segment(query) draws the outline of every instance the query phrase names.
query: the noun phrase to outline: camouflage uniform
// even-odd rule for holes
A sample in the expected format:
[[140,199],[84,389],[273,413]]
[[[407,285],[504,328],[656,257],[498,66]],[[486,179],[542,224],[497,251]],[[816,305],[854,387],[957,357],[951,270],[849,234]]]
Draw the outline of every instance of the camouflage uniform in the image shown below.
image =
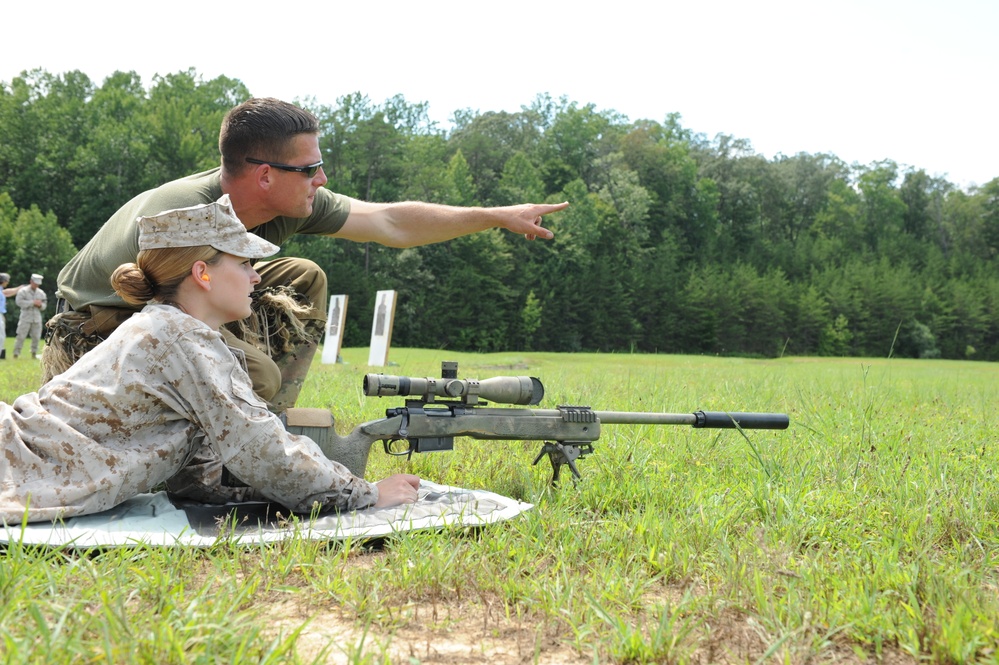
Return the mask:
[[[223,196],[219,167],[161,185],[136,196],[119,209],[59,273],[57,297],[64,299],[73,311],[57,315],[48,322],[50,338],[45,353],[44,381],[65,369],[102,340],[136,309],[125,304],[109,286],[110,273],[122,263],[135,261],[138,250],[137,218],[167,210],[211,203]],[[226,331],[228,344],[245,352],[254,389],[276,414],[295,404],[324,329],[327,316],[327,281],[325,272],[315,262],[296,257],[281,257],[253,265],[262,278],[256,290],[255,316],[243,327],[229,326],[236,334]],[[317,190],[309,218],[276,217],[248,232],[279,246],[295,235],[334,235],[343,225],[350,211],[349,199],[324,188]],[[281,295],[287,295],[304,308],[293,310],[281,307]]]
[[[39,348],[42,330],[42,312],[47,304],[47,296],[40,286],[43,277],[37,274],[33,274],[29,285],[25,286],[18,291],[14,301],[20,309],[20,316],[16,330],[16,335],[13,350],[13,357],[18,357],[26,338],[30,337],[32,355],[37,356]],[[36,301],[40,301],[41,306],[36,306]]]
[[0,272],[0,359],[5,358],[5,350],[4,346],[6,338],[6,307],[7,297],[4,293],[10,279],[9,274]]
[[[37,391],[17,398],[11,406],[0,402],[0,440],[4,449],[0,464],[0,518],[10,523],[20,522],[27,507],[29,521],[48,520],[103,511],[169,480],[206,451],[259,494],[298,512],[310,512],[315,506],[357,509],[375,504],[379,493],[374,485],[349,473],[345,467],[326,458],[312,439],[288,433],[280,421],[254,393],[241,361],[241,354],[226,345],[220,333],[172,306],[152,303],[117,328],[107,340]],[[203,484],[206,488],[216,481],[212,476]],[[223,487],[219,499],[227,498]]]

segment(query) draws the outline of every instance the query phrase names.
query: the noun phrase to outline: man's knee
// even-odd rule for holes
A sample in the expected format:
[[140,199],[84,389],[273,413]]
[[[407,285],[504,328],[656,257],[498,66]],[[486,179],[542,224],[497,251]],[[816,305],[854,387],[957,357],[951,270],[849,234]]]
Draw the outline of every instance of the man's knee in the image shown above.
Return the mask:
[[285,257],[260,263],[256,267],[261,276],[261,282],[257,289],[278,286],[288,286],[304,296],[314,309],[309,318],[315,318],[325,320],[327,308],[327,276],[321,267],[311,260],[294,257]]
[[282,386],[282,375],[280,369],[270,356],[256,347],[238,338],[228,329],[224,328],[221,331],[226,342],[230,346],[241,350],[245,358],[247,372],[251,380],[254,392],[264,401],[270,403]]
[[298,290],[307,296],[311,295],[316,296],[314,300],[324,300],[328,285],[327,276],[325,272],[319,265],[312,261],[307,259],[296,258],[295,261],[299,269],[299,277],[291,284]]
[[279,367],[265,354],[259,354],[258,358],[252,359],[247,355],[247,369],[255,393],[264,401],[270,403],[280,390],[282,383],[282,377]]

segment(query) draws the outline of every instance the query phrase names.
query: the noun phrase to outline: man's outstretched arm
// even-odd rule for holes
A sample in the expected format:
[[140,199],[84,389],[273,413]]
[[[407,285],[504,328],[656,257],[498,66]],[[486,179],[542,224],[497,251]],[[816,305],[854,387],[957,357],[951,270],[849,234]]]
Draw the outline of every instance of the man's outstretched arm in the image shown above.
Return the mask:
[[350,215],[335,236],[361,242],[374,242],[391,247],[404,248],[436,243],[492,228],[502,228],[530,239],[539,238],[552,239],[553,233],[542,226],[544,216],[568,207],[568,202],[556,204],[526,204],[498,207],[460,207],[418,202],[374,203],[351,199]]

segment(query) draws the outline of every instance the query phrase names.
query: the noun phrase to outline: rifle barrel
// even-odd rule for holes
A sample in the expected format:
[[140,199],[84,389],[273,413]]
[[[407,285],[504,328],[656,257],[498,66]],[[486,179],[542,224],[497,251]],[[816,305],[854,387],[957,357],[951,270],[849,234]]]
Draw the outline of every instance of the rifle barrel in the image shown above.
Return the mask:
[[696,418],[695,414],[666,413],[634,412],[603,411],[593,411],[602,424],[641,424],[664,425],[696,425]]
[[776,413],[758,413],[707,411],[700,411],[689,414],[599,411],[594,411],[600,422],[606,424],[659,424],[690,425],[696,428],[731,428],[754,429],[786,429],[789,425],[789,418],[786,414]]

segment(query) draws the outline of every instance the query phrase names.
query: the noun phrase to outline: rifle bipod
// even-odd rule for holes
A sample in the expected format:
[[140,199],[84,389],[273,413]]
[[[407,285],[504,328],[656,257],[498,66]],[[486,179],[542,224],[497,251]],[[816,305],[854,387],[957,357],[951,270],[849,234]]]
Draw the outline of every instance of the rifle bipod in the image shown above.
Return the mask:
[[559,481],[562,466],[568,466],[574,477],[573,480],[574,484],[581,476],[575,464],[575,460],[593,452],[592,442],[549,442],[545,441],[541,450],[534,460],[532,464],[536,466],[542,458],[547,456],[552,466],[553,472],[551,483],[554,487]]

